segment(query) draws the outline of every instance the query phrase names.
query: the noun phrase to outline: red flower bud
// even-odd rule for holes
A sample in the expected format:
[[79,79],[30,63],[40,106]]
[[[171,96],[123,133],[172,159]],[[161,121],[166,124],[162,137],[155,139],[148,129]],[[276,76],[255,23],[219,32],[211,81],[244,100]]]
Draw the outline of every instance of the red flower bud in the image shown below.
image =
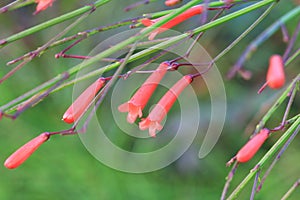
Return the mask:
[[134,123],[137,117],[142,117],[142,111],[143,109],[146,105],[156,88],[159,83],[164,76],[167,71],[168,66],[169,68],[169,63],[165,62],[164,62],[159,65],[155,72],[153,72],[143,84],[132,97],[129,101],[119,106],[118,109],[121,112],[128,112],[127,119],[128,123]]
[[84,113],[86,111],[93,100],[95,96],[103,86],[105,84],[105,80],[104,78],[100,78],[92,84],[76,99],[63,115],[63,120],[67,123],[73,123],[73,122],[78,120]]
[[9,157],[6,160],[4,164],[5,167],[9,169],[13,169],[16,168],[22,164],[29,156],[33,154],[34,151],[42,144],[49,139],[49,134],[46,132],[45,132],[36,137],[25,144],[16,151]]
[[273,89],[277,89],[282,87],[284,85],[285,81],[284,64],[281,56],[279,55],[272,55],[269,60],[269,66],[266,79],[267,81],[268,86]]
[[[194,15],[201,14],[203,11],[203,6],[201,5],[197,5],[185,11],[169,21],[164,24],[159,28],[150,33],[148,40],[153,40],[156,35],[165,31],[182,22],[194,16]],[[141,20],[141,23],[146,26],[154,25],[155,23],[165,17],[165,16],[154,20],[145,19]]]
[[236,156],[236,160],[239,162],[246,162],[250,160],[256,153],[268,137],[270,132],[267,128],[263,129],[247,142],[239,151]]
[[173,6],[178,4],[183,0],[166,0],[165,3],[166,6]]
[[179,80],[160,100],[155,106],[150,113],[147,118],[143,119],[139,124],[139,128],[142,130],[145,130],[149,128],[149,135],[153,137],[155,137],[156,133],[156,130],[160,130],[159,131],[163,128],[161,124],[160,124],[170,109],[173,105],[180,94],[192,81],[192,77],[188,75],[186,75]]

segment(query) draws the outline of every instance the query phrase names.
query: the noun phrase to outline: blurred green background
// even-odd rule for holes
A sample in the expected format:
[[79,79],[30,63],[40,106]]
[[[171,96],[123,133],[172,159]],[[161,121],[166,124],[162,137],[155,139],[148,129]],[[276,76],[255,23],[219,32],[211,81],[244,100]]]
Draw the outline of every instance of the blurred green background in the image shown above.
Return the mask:
[[[231,80],[226,80],[226,73],[239,57],[241,53],[250,42],[270,24],[296,5],[293,1],[281,1],[268,17],[237,46],[217,63],[220,71],[223,75],[226,89],[228,107],[225,126],[221,136],[211,153],[203,159],[198,159],[198,153],[203,137],[196,137],[194,142],[181,158],[163,169],[149,173],[141,174],[132,174],[116,171],[104,165],[91,156],[82,144],[78,136],[54,137],[46,143],[21,166],[14,170],[8,170],[4,166],[0,167],[0,199],[90,199],[219,199],[229,170],[225,164],[247,140],[251,132],[268,106],[278,96],[279,92],[268,89],[261,95],[257,96],[256,91],[263,84],[269,56],[275,53],[282,55],[287,45],[282,41],[282,35],[279,31],[260,47],[245,64],[245,68],[254,72],[251,80],[247,81],[238,76]],[[16,149],[41,132],[62,130],[71,127],[61,121],[61,116],[72,100],[72,86],[50,96],[33,108],[25,112],[15,121],[4,118],[0,121],[2,138],[0,142],[0,162],[4,163],[5,159]],[[81,62],[77,60],[67,59],[55,59],[54,54],[62,50],[67,44],[51,50],[42,56],[33,60],[8,80],[0,84],[0,105],[4,104],[43,82]],[[31,15],[35,9],[34,4],[12,12],[0,14],[0,27],[1,39],[39,23],[80,7],[91,2],[87,1],[68,1],[56,0],[52,7],[36,16]],[[297,137],[271,173],[256,199],[279,199],[300,176],[300,166],[299,157],[300,143]],[[127,13],[123,12],[123,8],[136,1],[118,1],[114,0],[98,9],[73,30],[69,34],[133,17],[146,13],[169,9],[163,5],[163,1],[159,1],[146,5]],[[264,11],[260,9],[213,29],[208,31],[200,41],[211,56],[215,56],[228,45]],[[0,73],[1,77],[10,70],[11,66],[6,66],[7,62],[28,52],[45,43],[70,23],[71,20],[44,30],[13,43],[0,50]],[[270,138],[254,158],[250,162],[240,165],[230,187],[229,192],[237,185],[255,164],[274,143],[281,134],[277,134]],[[95,45],[111,35],[127,29],[127,26],[116,30],[100,33],[86,40],[69,52],[73,54],[87,55]],[[208,92],[204,89],[199,91],[200,107],[205,111],[200,114],[204,118],[203,127],[209,118],[210,101]],[[287,68],[287,80],[290,81],[299,71],[299,58]],[[175,28],[179,30],[186,30],[197,25],[199,18],[196,17]],[[280,121],[284,110],[283,106],[273,117],[267,127],[275,127]],[[250,183],[237,199],[248,199],[251,189]],[[299,20],[299,16],[286,25],[290,33],[294,30]],[[300,103],[298,94],[292,108],[292,114],[299,113]],[[115,138],[120,133],[120,143],[130,146],[132,139],[121,137],[122,133],[114,132]],[[300,190],[296,190],[291,199],[300,199]],[[11,1],[4,0],[0,4],[1,8]],[[108,125],[114,130],[116,125],[112,122]],[[299,48],[299,39],[295,45]],[[153,138],[154,144],[158,140]]]

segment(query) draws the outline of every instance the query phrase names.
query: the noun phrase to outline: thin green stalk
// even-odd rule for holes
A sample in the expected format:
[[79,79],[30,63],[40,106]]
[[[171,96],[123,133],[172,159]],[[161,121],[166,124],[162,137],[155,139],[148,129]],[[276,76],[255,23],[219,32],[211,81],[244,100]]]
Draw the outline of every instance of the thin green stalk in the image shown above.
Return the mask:
[[263,158],[255,165],[260,167],[254,167],[238,186],[236,188],[227,199],[228,200],[236,199],[238,194],[239,194],[246,185],[256,173],[266,162],[267,161],[272,158],[272,157],[276,152],[288,139],[295,129],[299,126],[300,126],[300,117],[298,117],[298,118],[290,127],[277,141],[272,147],[263,157]]
[[284,101],[288,96],[289,93],[291,89],[297,80],[298,82],[300,78],[300,74],[298,74],[291,84],[288,87],[277,100],[264,116],[260,121],[256,127],[255,132],[256,133],[257,133],[264,127],[266,123],[273,114],[277,109]]
[[[15,41],[23,38],[27,36],[35,33],[39,31],[55,25],[73,18],[83,14],[86,12],[90,11],[92,8],[92,6],[90,5],[86,5],[86,6],[60,16],[40,24],[13,35],[1,40],[0,41],[0,48],[2,48],[8,44]],[[96,8],[110,1],[111,0],[98,0],[92,5]]]
[[[102,31],[105,31],[123,26],[132,24],[132,23],[131,19],[127,19],[129,20],[126,20],[109,25],[96,28],[90,30],[82,31],[76,34],[57,41],[51,45],[45,50],[47,50],[56,46],[61,45],[65,43],[76,39],[84,34],[86,38],[87,38],[96,34]],[[144,18],[144,17],[151,18],[156,18],[167,15],[168,14],[176,10],[177,9],[173,9],[171,10],[167,10],[149,14],[144,14],[143,17],[140,17],[134,18],[137,19]],[[224,4],[224,2],[219,1],[221,2],[213,2],[209,4],[209,7],[214,7],[223,6]],[[241,3],[244,1],[242,0],[237,0],[236,3]],[[141,25],[141,23],[138,23],[134,25],[137,27]],[[25,55],[21,57],[25,57],[30,54],[25,54]],[[44,50],[40,55],[44,54],[45,52]],[[1,40],[0,43],[1,44]],[[0,46],[1,49],[1,45]]]
[[297,187],[299,187],[300,183],[300,179],[298,179],[288,191],[288,192],[284,194],[284,195],[281,199],[281,200],[285,200],[289,198],[292,193],[294,192]]
[[296,56],[297,58],[300,54],[300,47],[294,54],[289,57],[285,63],[286,66],[290,64],[290,63],[296,59]]
[[248,34],[269,14],[276,4],[278,2],[273,2],[264,13],[250,26],[237,38],[227,47],[213,59],[213,62],[215,62],[222,57],[227,53],[237,44]]
[[[130,38],[102,52],[90,59],[81,64],[77,65],[66,71],[72,76],[80,70],[112,54],[136,41],[145,36],[156,28],[167,22],[169,19],[173,18],[185,10],[199,2],[199,0],[194,0],[187,4],[181,8],[175,13],[170,14],[169,16],[158,22],[156,27],[149,27],[144,31],[138,35]],[[201,26],[193,30],[194,33],[199,33],[224,23],[240,16],[262,7],[277,0],[264,0],[250,6],[242,9],[218,19]],[[155,52],[161,49],[164,49],[190,35],[190,33],[185,33],[178,36],[173,37],[166,41],[152,47],[144,50],[133,55],[129,58],[128,63],[136,60],[143,57]],[[108,65],[88,74],[85,78],[95,76],[112,69],[116,68],[121,64],[118,62]],[[22,98],[18,97],[18,98],[14,100],[14,104],[9,103],[0,107],[0,110],[4,111],[10,108],[20,102],[30,97],[29,94],[33,95],[34,93],[29,92],[22,96]],[[46,89],[55,83],[60,75],[47,82],[47,84],[43,84],[43,87],[39,87],[39,90],[35,92],[37,92]],[[62,87],[58,88],[62,90]]]
[[17,0],[1,8],[0,9],[0,13],[2,13],[18,9],[19,8],[29,5],[34,3],[34,0]]

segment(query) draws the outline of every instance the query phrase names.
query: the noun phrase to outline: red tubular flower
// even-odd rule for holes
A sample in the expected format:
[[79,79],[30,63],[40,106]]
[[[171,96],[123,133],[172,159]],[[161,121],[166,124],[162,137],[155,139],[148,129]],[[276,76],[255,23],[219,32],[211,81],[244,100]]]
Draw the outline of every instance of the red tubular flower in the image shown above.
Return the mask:
[[88,108],[95,96],[103,86],[105,83],[105,79],[101,77],[87,88],[72,104],[67,110],[64,114],[62,119],[67,123],[72,123],[80,118]]
[[24,161],[28,159],[29,156],[33,154],[34,151],[42,144],[49,139],[49,134],[46,132],[45,132],[36,137],[25,144],[16,151],[8,158],[6,160],[4,164],[5,167],[9,169],[13,169],[16,168],[21,165]]
[[178,4],[183,0],[166,0],[165,3],[166,6],[173,6]]
[[[153,40],[156,35],[165,31],[182,22],[194,16],[195,15],[201,14],[203,11],[203,6],[201,5],[197,5],[187,10],[164,24],[159,28],[150,33],[149,38],[149,40]],[[154,25],[155,23],[165,17],[162,17],[154,20],[146,19],[141,20],[141,23],[146,26]]]
[[266,79],[267,81],[268,86],[273,89],[277,89],[282,87],[284,85],[285,81],[284,65],[282,57],[279,55],[272,55],[269,60],[269,66]]
[[239,151],[236,156],[236,160],[239,162],[246,162],[250,160],[256,153],[268,137],[270,132],[267,128],[263,129],[246,143]]
[[153,137],[155,137],[156,133],[156,130],[160,131],[163,128],[161,124],[160,124],[180,94],[192,81],[192,77],[188,75],[187,75],[183,77],[174,85],[172,87],[160,100],[155,106],[148,116],[148,117],[144,119],[139,123],[139,127],[141,130],[145,130],[149,128],[149,135]]
[[153,93],[159,83],[164,76],[167,71],[167,68],[171,65],[167,62],[162,62],[159,66],[156,70],[156,71],[152,73],[144,83],[137,91],[132,97],[129,101],[119,106],[118,109],[121,112],[128,112],[127,119],[128,123],[134,123],[137,118],[138,117],[142,117],[142,111],[143,109],[146,105]]
[[34,14],[35,15],[51,6],[53,5],[51,4],[55,1],[53,0],[35,0],[36,4],[37,2],[38,4],[36,8],[36,12],[35,10]]

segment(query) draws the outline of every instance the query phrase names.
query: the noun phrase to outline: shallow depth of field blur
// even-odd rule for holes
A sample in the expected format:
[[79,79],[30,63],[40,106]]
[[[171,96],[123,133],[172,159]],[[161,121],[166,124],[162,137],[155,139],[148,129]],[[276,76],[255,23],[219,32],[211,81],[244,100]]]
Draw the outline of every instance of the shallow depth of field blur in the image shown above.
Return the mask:
[[[219,199],[229,170],[225,164],[247,140],[268,105],[281,93],[267,88],[260,96],[256,94],[259,87],[263,84],[270,54],[282,54],[287,46],[282,40],[282,35],[279,31],[260,47],[245,64],[245,68],[253,72],[252,80],[246,81],[237,76],[231,80],[226,80],[226,73],[239,57],[241,53],[251,41],[269,25],[289,10],[295,7],[294,1],[287,0],[280,2],[267,18],[223,58],[216,63],[223,76],[227,95],[227,111],[226,122],[220,139],[209,155],[202,159],[197,158],[202,137],[196,137],[194,143],[182,157],[170,165],[160,170],[144,174],[128,174],[111,169],[98,161],[85,149],[78,136],[56,136],[42,146],[20,167],[14,170],[9,170],[0,165],[0,199],[86,199],[90,200],[99,199],[207,199]],[[60,120],[62,115],[71,102],[72,98],[72,86],[51,95],[36,106],[26,111],[14,121],[4,118],[0,121],[1,132],[0,149],[0,162],[4,163],[5,159],[17,148],[41,132],[62,130],[71,127]],[[36,86],[82,61],[71,59],[55,59],[54,54],[64,49],[65,45],[54,48],[40,57],[33,60],[9,79],[0,85],[0,105],[4,104]],[[28,6],[15,11],[0,14],[0,39],[57,16],[80,7],[92,1],[76,1],[56,0],[51,8],[33,17],[35,5]],[[300,176],[300,165],[299,158],[300,146],[299,137],[296,137],[266,181],[261,192],[257,194],[257,199],[279,199]],[[88,29],[148,13],[168,9],[161,1],[152,3],[126,13],[122,9],[134,1],[118,1],[114,0],[98,9],[68,34]],[[216,56],[220,52],[247,28],[264,11],[261,9],[238,18],[206,32],[200,42],[212,56]],[[72,21],[70,20],[32,35],[8,45],[0,50],[0,73],[1,77],[10,70],[10,66],[5,66],[7,62],[28,52],[45,43]],[[279,132],[266,141],[263,147],[250,162],[240,165],[230,187],[229,192],[237,185],[261,157],[274,143],[281,133]],[[109,36],[128,28],[127,26],[118,29],[97,34],[86,40],[71,50],[72,54],[86,55],[100,42]],[[205,127],[205,119],[209,119],[209,114],[206,115],[205,109],[209,110],[209,95],[205,88],[199,92],[202,123]],[[299,59],[295,60],[286,70],[288,83],[299,71]],[[278,125],[284,112],[283,106],[266,126],[271,128]],[[194,27],[193,23],[198,23],[199,15],[175,28],[179,30],[185,30],[190,27]],[[300,113],[299,93],[292,107],[292,114]],[[249,199],[252,184],[249,184],[238,199]],[[300,18],[299,16],[287,24],[289,32],[293,32]],[[300,188],[293,194],[291,199],[300,199]],[[0,7],[4,6],[11,1],[1,0]],[[130,141],[118,141],[124,144],[132,145]],[[118,130],[113,128],[116,124],[110,123],[111,130]],[[123,133],[114,132],[114,138]],[[299,39],[296,44],[299,49]],[[157,142],[157,138],[152,141]]]

